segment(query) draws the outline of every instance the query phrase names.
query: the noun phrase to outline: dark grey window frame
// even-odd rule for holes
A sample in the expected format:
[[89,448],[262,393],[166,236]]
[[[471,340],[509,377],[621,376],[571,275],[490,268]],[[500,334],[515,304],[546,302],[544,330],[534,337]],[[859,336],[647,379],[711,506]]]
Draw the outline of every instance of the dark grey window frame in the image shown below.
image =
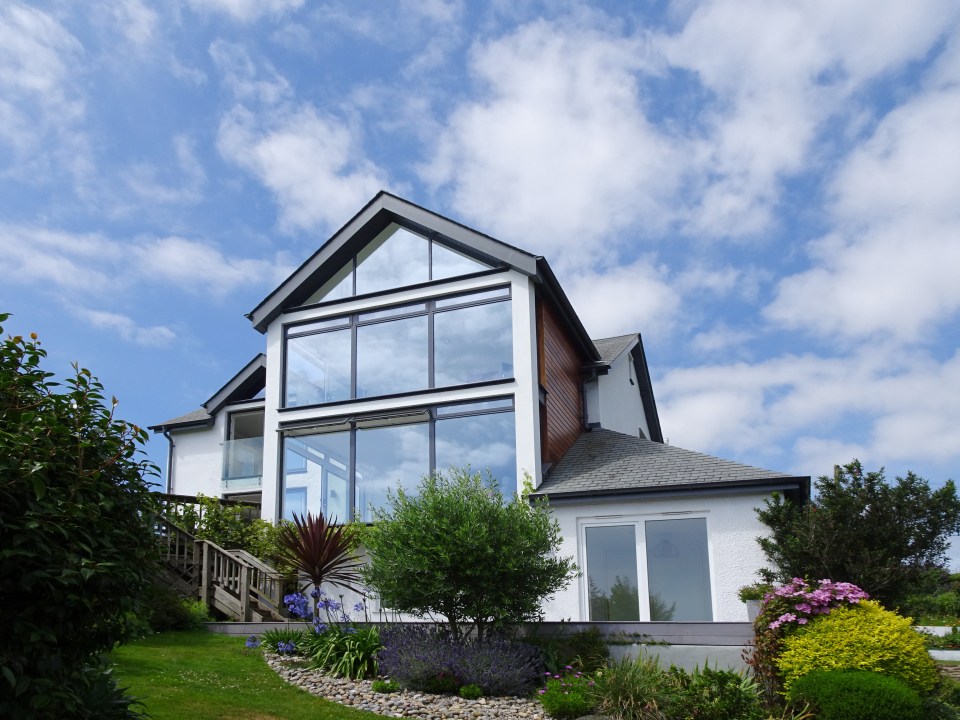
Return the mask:
[[[487,287],[444,294],[421,300],[398,302],[356,311],[348,314],[300,321],[283,326],[280,411],[332,406],[375,399],[409,396],[440,389],[445,390],[483,386],[514,381],[514,377],[456,385],[446,385],[439,388],[435,385],[434,319],[436,315],[461,309],[505,302],[513,305],[512,287],[508,282]],[[427,345],[424,349],[428,357],[428,377],[426,386],[416,390],[357,398],[357,369],[358,365],[357,344],[357,328],[422,316],[427,316]],[[349,328],[351,336],[350,398],[326,403],[287,405],[288,356],[288,342],[293,339],[341,331]],[[362,320],[363,316],[372,313],[404,308],[409,306],[412,310],[387,317]],[[343,322],[314,330],[296,331],[318,322],[334,322],[339,320]],[[472,302],[469,297],[504,290],[505,294],[500,297],[486,297]],[[464,298],[464,301],[438,308],[436,304],[454,298]]]
[[[311,429],[320,432],[324,428],[343,428],[332,432],[349,432],[348,491],[348,499],[356,498],[357,473],[356,468],[357,430],[369,422],[383,421],[383,426],[428,423],[429,463],[428,472],[436,472],[436,422],[450,419],[509,413],[516,414],[516,405],[513,394],[492,397],[453,401],[406,409],[390,413],[372,413],[363,415],[329,418],[325,418],[321,421],[297,421],[280,425],[280,468],[279,477],[283,480],[286,474],[285,462],[287,437],[310,434]],[[280,502],[279,516],[283,518],[286,489],[285,482],[279,495]],[[470,405],[478,406],[491,402],[504,402],[502,406],[469,410]],[[438,414],[441,408],[464,407],[464,411],[447,414]],[[351,504],[349,521],[354,521],[356,508]],[[410,423],[391,423],[390,420],[400,420],[411,417]]]

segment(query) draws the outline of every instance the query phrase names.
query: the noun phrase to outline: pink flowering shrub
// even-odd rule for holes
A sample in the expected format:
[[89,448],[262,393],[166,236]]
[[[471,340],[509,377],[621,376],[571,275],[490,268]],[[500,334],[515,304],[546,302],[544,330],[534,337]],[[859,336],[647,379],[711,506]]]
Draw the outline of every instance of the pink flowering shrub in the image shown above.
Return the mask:
[[755,677],[762,686],[769,702],[773,701],[782,687],[782,678],[775,661],[781,652],[784,638],[809,622],[816,616],[829,614],[834,608],[854,605],[869,598],[868,594],[856,585],[824,579],[816,582],[813,586],[801,578],[794,578],[791,582],[776,588],[765,595],[760,612],[754,623],[754,646],[752,652],[746,653],[744,659],[751,666]]

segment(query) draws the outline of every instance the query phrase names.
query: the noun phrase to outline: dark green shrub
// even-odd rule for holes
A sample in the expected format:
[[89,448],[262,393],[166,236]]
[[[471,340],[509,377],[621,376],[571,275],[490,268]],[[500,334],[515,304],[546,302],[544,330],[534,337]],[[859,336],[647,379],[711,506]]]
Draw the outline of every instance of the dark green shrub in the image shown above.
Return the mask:
[[[270,629],[263,632],[259,638],[261,648],[268,652],[287,654],[306,654],[305,645],[305,641],[307,637],[307,632],[301,628],[291,627],[283,628]],[[289,644],[293,644],[294,649],[293,652],[284,652],[280,650],[281,642],[284,648],[289,648]]]
[[424,678],[421,685],[421,689],[428,693],[449,695],[458,694],[459,690],[462,685],[461,681],[453,674],[446,671],[441,671],[436,674]]
[[304,654],[310,658],[313,666],[337,676],[358,679],[376,676],[379,672],[378,653],[382,647],[378,627],[357,628],[332,625],[322,633],[307,633],[303,642]]
[[665,683],[670,690],[670,698],[668,704],[668,714],[673,717],[703,720],[759,720],[763,717],[758,685],[749,679],[735,672],[705,667],[691,673],[674,666],[666,674]]
[[596,704],[592,691],[593,687],[593,681],[589,676],[579,672],[568,671],[563,673],[548,675],[545,686],[538,691],[538,698],[547,714],[554,718],[565,719],[578,718],[589,713],[595,708]]
[[205,604],[197,600],[183,598],[169,586],[154,583],[140,617],[145,625],[144,631],[159,632],[202,629],[205,623],[210,621],[209,611]]
[[400,684],[393,680],[389,679],[377,679],[372,682],[372,686],[371,688],[373,692],[382,693],[393,693],[398,692],[402,689]]
[[107,400],[102,386],[87,369],[75,367],[75,375],[57,384],[40,366],[47,353],[34,340],[15,337],[0,340],[0,579],[0,607],[8,621],[0,638],[0,716],[20,719],[86,717],[91,703],[114,717],[128,713],[129,699],[98,663],[98,656],[141,632],[145,601],[160,557],[149,520],[155,508],[149,478],[157,469],[141,457],[146,431],[115,418],[116,400]]
[[593,678],[592,692],[599,714],[616,716],[622,720],[661,720],[665,717],[662,707],[666,705],[669,699],[665,682],[665,674],[659,667],[656,659],[648,658],[625,658],[597,672]]
[[817,720],[925,720],[923,703],[918,693],[912,688],[898,679],[867,671],[831,671],[815,670],[798,679],[790,688],[787,698],[794,704],[809,703],[816,714]]
[[553,674],[561,673],[567,666],[586,672],[591,672],[606,666],[609,656],[609,648],[605,639],[596,627],[570,634],[561,634],[524,637],[523,641],[541,649],[545,669]]
[[467,684],[460,687],[459,692],[460,697],[467,699],[478,699],[483,696],[483,689],[474,684]]

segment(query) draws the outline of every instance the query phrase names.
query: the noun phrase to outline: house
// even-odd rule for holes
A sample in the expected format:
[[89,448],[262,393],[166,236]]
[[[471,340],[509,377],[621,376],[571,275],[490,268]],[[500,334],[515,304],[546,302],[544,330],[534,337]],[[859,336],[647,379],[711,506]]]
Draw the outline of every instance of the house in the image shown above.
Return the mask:
[[365,522],[398,483],[412,488],[425,473],[455,465],[491,471],[504,493],[515,493],[528,477],[537,496],[546,497],[563,531],[562,553],[576,557],[584,575],[544,606],[548,619],[601,620],[746,620],[746,608],[736,597],[737,588],[753,581],[763,559],[754,539],[764,531],[753,511],[775,489],[801,502],[809,494],[809,479],[772,472],[665,445],[640,334],[591,340],[545,259],[499,241],[383,191],[246,316],[265,339],[265,352],[252,360],[199,409],[152,427],[169,439],[168,492],[257,500],[267,520],[313,511],[343,520],[355,513]]

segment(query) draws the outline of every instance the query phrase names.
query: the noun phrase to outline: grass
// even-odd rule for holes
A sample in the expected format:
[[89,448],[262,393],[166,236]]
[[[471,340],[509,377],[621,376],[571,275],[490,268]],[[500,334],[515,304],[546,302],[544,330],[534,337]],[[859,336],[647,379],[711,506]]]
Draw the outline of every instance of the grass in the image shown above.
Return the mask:
[[159,633],[115,650],[110,657],[116,665],[115,674],[122,686],[129,686],[130,692],[144,703],[146,710],[154,720],[318,720],[373,720],[382,716],[346,707],[320,698],[285,683],[267,666],[259,651],[245,649],[244,639],[201,631]]

